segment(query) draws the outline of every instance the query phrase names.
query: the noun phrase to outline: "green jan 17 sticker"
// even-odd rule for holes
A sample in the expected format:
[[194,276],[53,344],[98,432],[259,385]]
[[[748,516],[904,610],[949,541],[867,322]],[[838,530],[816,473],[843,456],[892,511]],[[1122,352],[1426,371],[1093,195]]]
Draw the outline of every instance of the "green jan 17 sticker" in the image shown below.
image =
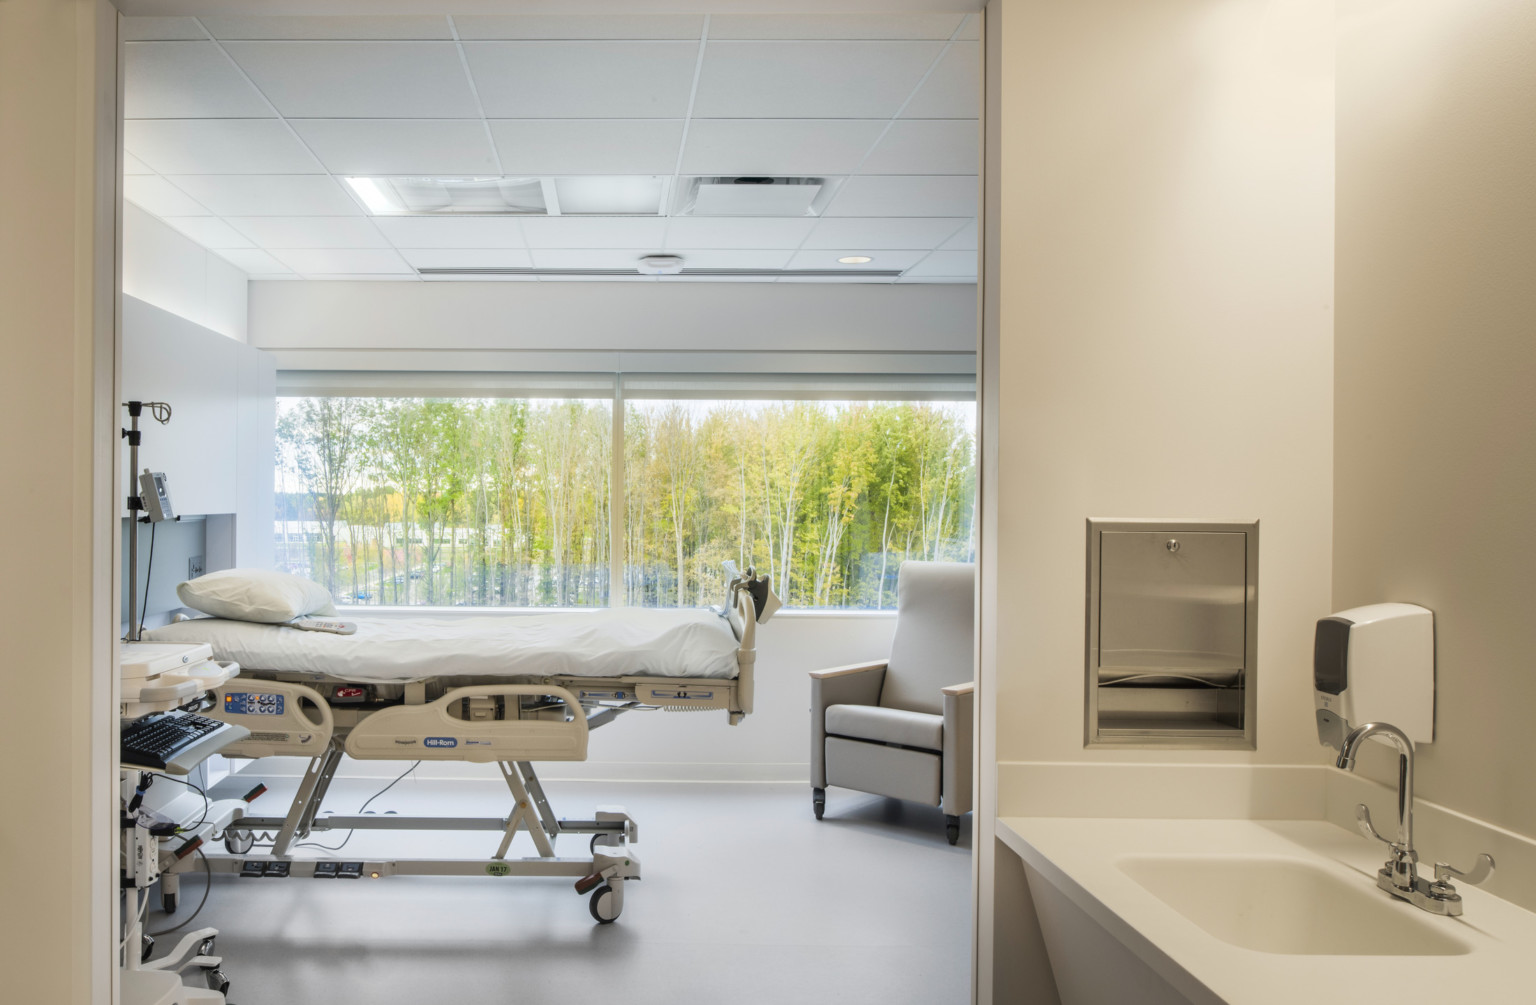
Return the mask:
[[504,877],[510,874],[510,866],[504,862],[490,862],[485,867],[485,873],[491,876]]

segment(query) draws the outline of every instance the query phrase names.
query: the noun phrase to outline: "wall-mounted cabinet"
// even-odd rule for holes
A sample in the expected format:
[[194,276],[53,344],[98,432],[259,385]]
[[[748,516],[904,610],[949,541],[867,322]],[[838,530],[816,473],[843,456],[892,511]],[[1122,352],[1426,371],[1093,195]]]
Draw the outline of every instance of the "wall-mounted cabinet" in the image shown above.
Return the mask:
[[1233,748],[1254,747],[1258,522],[1207,522],[1093,519],[1088,522],[1088,572],[1086,666],[1086,743],[1090,745],[1144,745]]

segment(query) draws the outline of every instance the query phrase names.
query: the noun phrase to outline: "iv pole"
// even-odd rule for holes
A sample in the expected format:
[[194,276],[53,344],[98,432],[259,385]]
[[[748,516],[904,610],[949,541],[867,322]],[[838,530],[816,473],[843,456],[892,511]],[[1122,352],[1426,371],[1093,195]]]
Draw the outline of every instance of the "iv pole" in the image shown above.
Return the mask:
[[[134,491],[126,500],[130,521],[128,538],[130,583],[128,635],[125,641],[136,642],[140,640],[138,612],[138,534],[139,512],[145,508],[140,494]],[[147,409],[152,417],[162,425],[168,423],[171,417],[171,406],[163,402],[128,401],[122,404],[129,410],[130,428],[121,430],[121,437],[128,440],[130,455],[130,477],[132,486],[137,487],[139,483],[138,466],[138,453],[141,437],[139,422],[142,411]]]

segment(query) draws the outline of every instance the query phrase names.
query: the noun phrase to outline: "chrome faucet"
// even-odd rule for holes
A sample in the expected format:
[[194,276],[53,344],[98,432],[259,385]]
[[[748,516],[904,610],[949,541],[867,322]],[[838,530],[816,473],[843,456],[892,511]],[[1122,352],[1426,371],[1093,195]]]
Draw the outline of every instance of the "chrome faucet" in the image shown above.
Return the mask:
[[1474,868],[1464,872],[1439,861],[1435,865],[1435,879],[1432,883],[1417,874],[1418,856],[1412,842],[1414,746],[1410,738],[1398,727],[1384,722],[1370,722],[1352,730],[1343,741],[1336,764],[1342,770],[1353,771],[1359,746],[1368,738],[1378,736],[1390,741],[1399,751],[1398,808],[1398,834],[1395,842],[1384,838],[1374,828],[1368,807],[1362,803],[1356,807],[1357,828],[1366,836],[1387,843],[1391,850],[1389,858],[1377,875],[1377,885],[1386,892],[1434,914],[1456,917],[1463,913],[1462,899],[1450,881],[1452,875],[1475,885],[1484,881],[1492,874],[1495,864],[1490,854],[1480,854]]

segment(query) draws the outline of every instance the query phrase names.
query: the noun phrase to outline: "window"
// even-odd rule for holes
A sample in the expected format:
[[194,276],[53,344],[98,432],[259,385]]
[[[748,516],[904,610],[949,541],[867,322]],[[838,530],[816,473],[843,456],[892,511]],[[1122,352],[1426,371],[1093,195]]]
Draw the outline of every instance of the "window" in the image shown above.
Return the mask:
[[276,537],[280,567],[325,584],[341,604],[582,608],[607,605],[700,606],[721,602],[724,560],[769,574],[787,605],[805,608],[893,608],[897,568],[906,559],[971,560],[975,535],[975,406],[965,381],[733,381],[728,378],[606,379],[602,397],[590,381],[563,382],[559,397],[509,396],[479,381],[423,388],[444,397],[393,397],[390,382],[352,374],[353,380],[287,379],[279,402]]
[[654,400],[628,403],[625,420],[625,592],[630,603],[651,606],[695,606],[720,602],[720,564],[728,559],[770,574],[785,604],[798,607],[877,608],[894,606],[896,570],[904,559],[970,560],[974,554],[974,404],[954,402],[895,402]]
[[303,397],[279,399],[276,541],[279,566],[322,583],[341,603],[452,606],[602,606],[608,604],[611,400],[545,399]]

